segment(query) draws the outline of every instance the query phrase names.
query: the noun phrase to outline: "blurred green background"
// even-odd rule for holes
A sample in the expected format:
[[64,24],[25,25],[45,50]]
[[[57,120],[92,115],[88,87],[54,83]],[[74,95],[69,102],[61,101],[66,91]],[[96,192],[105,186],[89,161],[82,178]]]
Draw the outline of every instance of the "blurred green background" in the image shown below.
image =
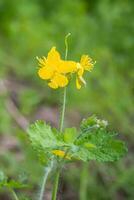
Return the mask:
[[[51,122],[53,126],[58,126],[59,110],[58,110],[60,95],[60,90],[54,91],[48,88],[45,82],[39,79],[37,75],[37,66],[36,55],[40,57],[47,54],[52,46],[56,46],[63,57],[65,52],[64,39],[65,35],[69,32],[72,34],[69,40],[69,51],[68,58],[79,61],[81,54],[89,54],[96,62],[94,70],[86,75],[87,87],[77,91],[73,81],[68,89],[68,96],[66,118],[66,126],[78,126],[81,118],[94,114],[109,121],[111,129],[116,130],[120,133],[120,138],[126,141],[129,151],[126,157],[115,163],[102,163],[92,162],[87,166],[78,163],[69,165],[64,169],[60,185],[60,199],[68,200],[72,199],[89,200],[134,200],[134,162],[133,158],[134,146],[133,124],[134,116],[134,74],[133,61],[134,43],[133,39],[134,33],[134,11],[134,0],[66,0],[60,0],[56,1],[52,0],[24,0],[20,1],[14,0],[1,0],[0,3],[0,169],[4,171],[10,178],[17,178],[19,174],[26,174],[32,187],[24,191],[28,195],[34,199],[43,173],[43,167],[38,163],[37,158],[30,146],[25,130],[28,124],[38,118]],[[11,196],[4,190],[0,190],[0,200],[10,200]],[[51,183],[53,180],[53,175],[47,187],[46,200],[50,200]],[[82,190],[87,187],[85,194],[81,194]],[[22,194],[22,190],[19,195],[24,199]],[[84,181],[81,177],[85,177]]]

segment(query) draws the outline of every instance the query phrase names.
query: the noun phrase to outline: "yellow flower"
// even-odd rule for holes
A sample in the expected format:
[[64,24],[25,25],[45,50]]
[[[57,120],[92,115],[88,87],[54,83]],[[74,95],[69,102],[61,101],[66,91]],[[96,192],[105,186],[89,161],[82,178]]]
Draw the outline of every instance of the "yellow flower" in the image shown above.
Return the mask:
[[82,84],[86,85],[86,83],[84,79],[83,78],[84,71],[89,71],[89,72],[93,69],[94,63],[93,63],[91,58],[87,55],[82,55],[81,58],[80,63],[77,63],[77,72],[76,85],[77,89],[80,89]]
[[61,150],[53,150],[52,153],[55,154],[55,155],[61,157],[62,158],[66,157],[65,158],[70,160],[72,158],[70,156],[66,155],[65,156],[65,152]]
[[76,71],[76,63],[72,61],[63,61],[61,58],[59,53],[56,49],[56,47],[52,47],[47,56],[47,58],[43,57],[44,58],[38,58],[37,56],[37,59],[39,63],[40,68],[39,69],[38,74],[40,78],[45,80],[49,80],[48,86],[54,89],[56,89],[60,87],[64,87],[69,83],[67,75],[70,73],[74,73],[72,72]]
[[84,71],[91,71],[94,65],[91,58],[87,55],[82,55],[79,63],[77,63],[73,61],[66,61],[62,60],[59,53],[56,49],[56,47],[52,47],[47,56],[47,57],[37,58],[37,59],[39,63],[39,67],[38,74],[40,78],[48,81],[48,86],[54,89],[61,88],[67,86],[69,82],[69,78],[68,80],[70,74],[75,73],[77,74],[76,81],[76,85],[77,89],[80,89],[82,85],[82,84],[86,85],[86,82],[83,77]]

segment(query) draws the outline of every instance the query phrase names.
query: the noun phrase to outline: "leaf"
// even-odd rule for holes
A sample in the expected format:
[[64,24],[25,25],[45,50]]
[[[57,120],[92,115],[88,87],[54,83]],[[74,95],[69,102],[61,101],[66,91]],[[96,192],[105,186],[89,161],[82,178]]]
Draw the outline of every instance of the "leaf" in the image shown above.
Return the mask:
[[73,143],[77,135],[77,131],[75,127],[71,128],[67,128],[64,130],[63,137],[65,142],[68,143]]
[[5,187],[15,189],[17,189],[29,187],[26,183],[25,185],[24,183],[17,180],[18,181],[14,180],[10,179],[12,180],[8,180],[8,179],[2,170],[1,172],[0,170],[0,187]]
[[81,127],[81,131],[78,137],[75,142],[75,144],[79,146],[79,147],[78,151],[74,153],[74,156],[85,161],[91,160],[104,161],[113,161],[117,160],[121,157],[126,153],[127,149],[123,141],[121,141],[113,138],[118,134],[111,132],[107,130],[106,129],[107,126],[104,120],[99,120],[95,117],[91,117],[91,119],[89,118],[86,120],[82,121]]
[[[108,123],[104,120],[100,120],[95,116],[83,120],[80,126],[80,130],[79,135],[75,128],[66,128],[62,134],[56,129],[52,129],[49,125],[42,121],[38,121],[33,124],[29,127],[28,132],[30,139],[35,150],[42,159],[50,160],[53,157],[59,155],[52,153],[58,150],[63,154],[67,152],[67,153],[72,160],[80,160],[87,161],[91,160],[104,161],[113,161],[117,160],[121,157],[126,153],[127,149],[125,145],[122,141],[115,139],[116,133],[107,130]],[[64,159],[68,156],[65,157]]]
[[37,153],[39,157],[41,162],[43,162],[43,163],[49,159],[53,156],[52,151],[52,150],[61,148],[61,147],[65,146],[65,142],[63,140],[62,136],[60,137],[59,138],[60,134],[56,129],[51,129],[50,125],[47,124],[43,121],[37,121],[29,127],[28,132],[29,137],[31,141],[33,147]]
[[10,180],[10,182],[9,180],[5,186],[9,188],[16,189],[20,189],[29,187],[29,185],[23,183],[15,180]]
[[2,170],[1,172],[0,170],[0,187],[3,187],[7,182],[7,178]]

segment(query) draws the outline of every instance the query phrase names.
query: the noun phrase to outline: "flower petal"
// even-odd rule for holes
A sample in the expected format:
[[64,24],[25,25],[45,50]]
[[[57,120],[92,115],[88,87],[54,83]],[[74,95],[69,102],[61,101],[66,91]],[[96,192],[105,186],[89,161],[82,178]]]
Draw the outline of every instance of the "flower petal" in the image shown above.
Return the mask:
[[47,66],[52,67],[50,68],[56,69],[60,63],[61,61],[60,55],[58,51],[56,51],[56,47],[52,47],[49,53],[48,52],[47,61],[46,59]]
[[50,68],[46,67],[43,67],[38,70],[38,74],[40,78],[46,80],[51,79],[52,75],[53,77],[53,72]]
[[57,73],[54,77],[52,81],[56,83],[59,87],[64,87],[68,84],[68,80],[66,76],[61,74],[59,74]]
[[65,151],[61,150],[53,150],[52,153],[55,154],[55,155],[61,157],[62,158],[66,157],[65,158],[70,160],[72,158],[70,156],[66,155]]
[[77,63],[73,61],[61,61],[61,63],[58,68],[58,72],[61,73],[65,74],[68,73],[72,73],[77,71]]
[[57,89],[58,88],[58,84],[52,80],[48,83],[48,86],[53,89]]

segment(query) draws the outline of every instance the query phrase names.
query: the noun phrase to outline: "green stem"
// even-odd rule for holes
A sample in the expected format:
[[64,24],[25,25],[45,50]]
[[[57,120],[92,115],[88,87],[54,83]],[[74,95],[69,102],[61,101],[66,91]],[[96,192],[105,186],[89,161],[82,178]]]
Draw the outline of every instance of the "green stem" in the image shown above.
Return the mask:
[[80,180],[80,190],[79,197],[80,195],[80,200],[87,200],[87,193],[88,179],[88,163],[83,163],[81,175]]
[[[60,122],[60,126],[59,130],[60,128],[60,132],[61,134],[63,130],[64,120],[65,113],[66,99],[66,88],[64,88],[63,101],[62,109]],[[58,169],[55,175],[54,186],[53,187],[52,196],[52,200],[56,200],[58,188],[59,179],[60,173],[60,169]]]
[[68,52],[68,40],[67,42],[69,35],[70,37],[71,33],[68,33],[65,37],[65,60],[67,60]]
[[11,192],[13,197],[15,200],[19,200],[19,199],[16,194],[14,190],[12,189],[10,189]]
[[[64,121],[65,112],[66,100],[66,87],[64,88],[63,99],[62,110],[61,114],[60,123],[60,132],[62,132]],[[67,41],[68,37],[72,34],[68,33],[65,38],[65,60],[67,60],[68,50],[68,43]]]
[[[61,114],[60,123],[60,128],[59,126],[60,133],[62,133],[64,124],[65,111],[66,103],[66,86],[64,89],[63,97],[63,101]],[[57,196],[58,187],[60,174],[60,169],[58,169],[55,175],[54,185],[52,193],[52,200],[56,200]],[[65,38],[65,60],[67,60],[68,50],[68,44],[67,40],[70,35],[70,33],[68,33]]]
[[58,170],[55,176],[54,186],[53,189],[52,196],[52,200],[56,200],[58,187],[59,179],[60,174],[60,170]]
[[66,100],[66,86],[64,89],[63,98],[63,102],[61,115],[60,124],[60,134],[62,132],[63,128],[64,120],[65,114]]
[[51,161],[50,165],[45,167],[44,171],[44,175],[43,180],[41,186],[41,188],[39,196],[39,200],[43,200],[44,193],[45,189],[45,185],[46,185],[47,178],[51,170],[53,164]]

